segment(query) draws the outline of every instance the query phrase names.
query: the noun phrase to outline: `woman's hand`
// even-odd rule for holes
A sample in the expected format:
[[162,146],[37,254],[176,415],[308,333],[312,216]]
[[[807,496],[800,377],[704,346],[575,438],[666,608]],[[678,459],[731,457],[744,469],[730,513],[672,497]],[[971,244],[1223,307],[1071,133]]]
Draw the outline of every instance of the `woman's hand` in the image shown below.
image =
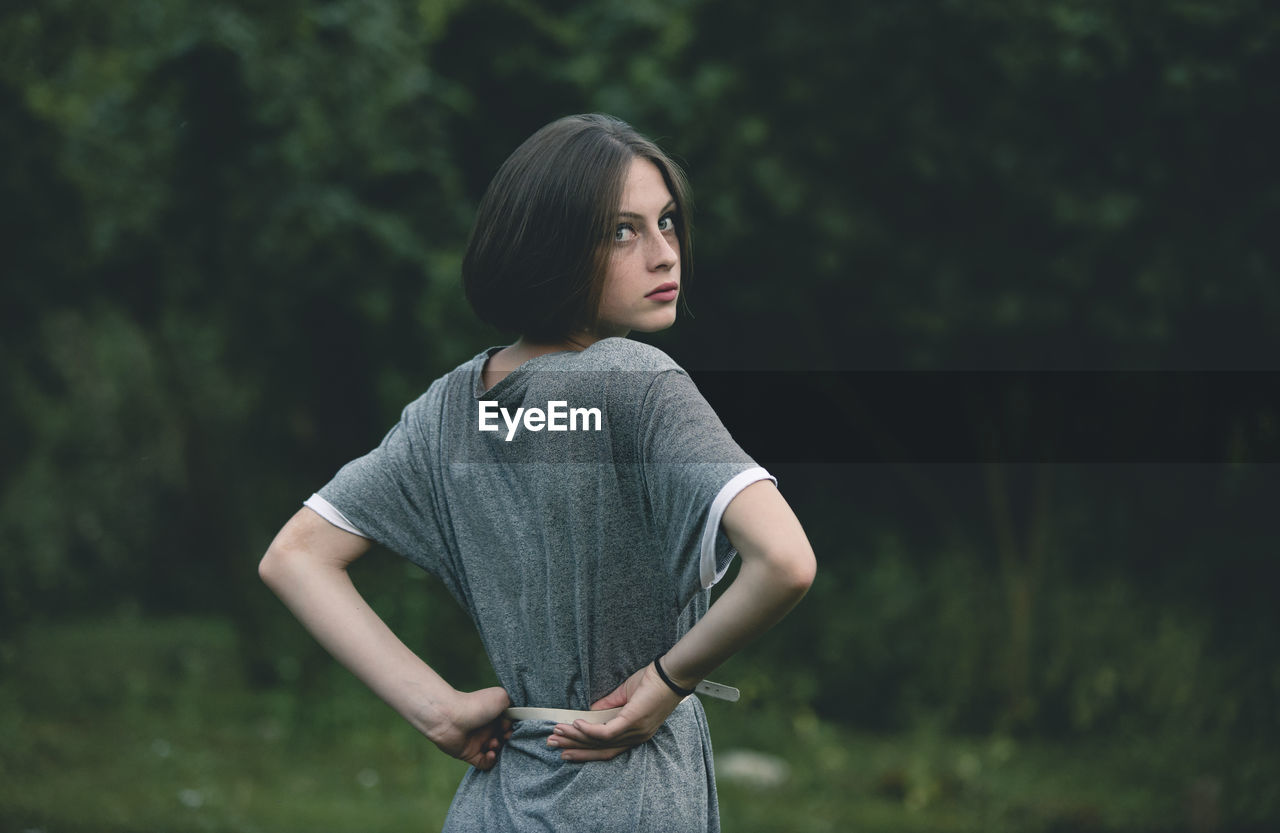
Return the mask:
[[580,720],[570,724],[557,724],[547,742],[548,746],[563,749],[562,759],[575,762],[608,760],[652,738],[675,708],[683,699],[664,683],[651,663],[635,673],[610,694],[590,706],[592,710],[622,707],[622,711],[607,723],[595,724]]
[[511,704],[506,691],[499,686],[466,693],[458,692],[456,698],[440,709],[439,721],[424,733],[442,751],[481,770],[489,770],[495,765],[500,748],[511,735],[511,721],[503,718],[503,712]]

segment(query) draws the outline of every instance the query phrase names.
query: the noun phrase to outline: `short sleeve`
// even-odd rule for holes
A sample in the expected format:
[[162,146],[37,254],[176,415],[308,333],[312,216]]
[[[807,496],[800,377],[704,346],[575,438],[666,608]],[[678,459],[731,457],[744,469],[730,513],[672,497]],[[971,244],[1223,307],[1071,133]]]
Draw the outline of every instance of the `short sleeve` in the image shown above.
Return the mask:
[[351,523],[339,510],[318,494],[314,494],[303,503],[304,505],[316,512],[324,519],[337,528],[360,537],[370,538]]
[[317,494],[326,503],[359,534],[379,543],[450,583],[446,549],[439,521],[431,461],[432,455],[424,423],[428,417],[425,396],[404,408],[399,422],[391,428],[377,448],[345,465]]
[[724,574],[736,553],[719,526],[725,509],[737,494],[749,484],[773,477],[739,447],[688,375],[678,369],[657,374],[646,393],[638,440],[645,491],[651,510],[656,536],[665,553],[670,571],[677,576],[682,594],[712,587]]

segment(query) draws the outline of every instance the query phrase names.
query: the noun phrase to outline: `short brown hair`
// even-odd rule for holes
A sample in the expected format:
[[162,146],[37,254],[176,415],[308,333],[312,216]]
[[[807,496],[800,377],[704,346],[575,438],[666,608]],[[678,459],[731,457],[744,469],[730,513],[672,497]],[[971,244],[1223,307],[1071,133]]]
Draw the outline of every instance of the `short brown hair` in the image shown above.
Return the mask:
[[659,169],[677,207],[675,212],[682,281],[691,273],[690,192],[683,172],[658,146],[615,117],[597,114],[566,116],[541,128],[514,151],[496,173],[481,202],[461,268],[466,297],[479,318],[498,328],[545,341],[557,341],[585,327],[594,326],[624,183],[632,159],[647,158]]

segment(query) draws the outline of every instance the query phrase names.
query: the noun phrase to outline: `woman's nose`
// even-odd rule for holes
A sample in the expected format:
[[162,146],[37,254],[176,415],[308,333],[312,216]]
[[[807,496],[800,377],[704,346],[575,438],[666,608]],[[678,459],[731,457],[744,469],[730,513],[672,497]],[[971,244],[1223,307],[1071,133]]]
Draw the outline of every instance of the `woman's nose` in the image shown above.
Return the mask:
[[651,244],[649,256],[651,269],[671,269],[678,263],[679,257],[678,250],[673,241],[667,234],[659,233],[650,237],[655,242]]

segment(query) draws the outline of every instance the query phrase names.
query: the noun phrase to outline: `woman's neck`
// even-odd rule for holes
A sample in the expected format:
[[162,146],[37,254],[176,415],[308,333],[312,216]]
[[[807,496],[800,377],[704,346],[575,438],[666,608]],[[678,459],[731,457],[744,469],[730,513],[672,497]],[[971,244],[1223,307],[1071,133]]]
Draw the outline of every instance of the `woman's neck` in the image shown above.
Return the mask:
[[584,333],[579,333],[554,342],[541,341],[522,336],[515,342],[499,351],[487,359],[482,372],[482,383],[487,391],[524,363],[539,356],[559,352],[581,352],[602,338],[601,337]]

